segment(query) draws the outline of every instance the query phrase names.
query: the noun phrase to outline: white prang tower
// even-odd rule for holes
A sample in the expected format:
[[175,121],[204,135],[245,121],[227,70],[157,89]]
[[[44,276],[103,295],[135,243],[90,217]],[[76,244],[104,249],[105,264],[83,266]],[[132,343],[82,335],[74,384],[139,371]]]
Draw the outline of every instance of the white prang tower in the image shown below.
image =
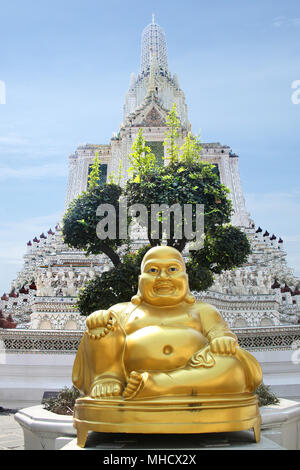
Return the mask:
[[[166,125],[165,120],[167,115],[174,103],[181,123],[180,136],[181,142],[187,133],[192,130],[188,118],[188,112],[184,93],[180,88],[177,74],[172,75],[169,71],[165,33],[161,27],[155,23],[153,15],[152,23],[142,31],[140,72],[137,77],[132,73],[130,79],[129,88],[126,94],[123,110],[123,120],[118,133],[113,135],[109,145],[87,145],[79,147],[70,157],[70,169],[66,201],[66,208],[72,199],[86,189],[89,170],[96,152],[98,152],[101,162],[101,171],[104,178],[108,177],[112,172],[117,173],[121,162],[123,175],[123,183],[128,177],[128,171],[129,165],[128,156],[138,131],[142,126],[144,136],[149,145],[158,157],[164,152],[163,142],[165,137]],[[218,167],[221,182],[229,188],[234,209],[233,224],[244,227],[249,227],[250,223],[249,215],[246,211],[238,167],[238,158],[228,146],[223,146],[218,143],[204,144],[202,152],[204,160],[214,164]]]
[[[252,248],[252,254],[241,268],[216,276],[215,283],[208,291],[196,295],[216,306],[231,327],[273,326],[282,323],[297,323],[300,318],[300,298],[299,281],[287,265],[281,238],[256,227],[246,210],[238,167],[239,157],[227,146],[216,143],[202,143],[202,159],[217,167],[221,182],[229,188],[234,210],[232,223],[240,228],[248,235]],[[163,164],[166,117],[175,102],[181,124],[179,146],[191,128],[184,93],[180,87],[177,75],[172,75],[169,70],[165,33],[152,17],[152,22],[142,31],[141,62],[138,75],[131,74],[130,81],[123,109],[123,120],[117,133],[113,134],[109,144],[88,144],[81,146],[71,155],[65,207],[67,208],[72,200],[87,188],[88,175],[96,153],[100,160],[100,178],[103,184],[112,173],[117,174],[121,167],[123,175],[122,184],[127,180],[129,164],[128,156],[139,129],[143,128],[144,137],[159,161]],[[43,233],[28,243],[24,266],[13,284],[9,294],[3,294],[0,300],[0,309],[5,314],[10,314],[24,327],[40,329],[74,329],[83,327],[83,320],[73,307],[78,291],[85,282],[111,267],[109,261],[104,255],[86,257],[85,253],[71,249],[63,243],[59,223],[55,233],[49,230],[47,236]]]

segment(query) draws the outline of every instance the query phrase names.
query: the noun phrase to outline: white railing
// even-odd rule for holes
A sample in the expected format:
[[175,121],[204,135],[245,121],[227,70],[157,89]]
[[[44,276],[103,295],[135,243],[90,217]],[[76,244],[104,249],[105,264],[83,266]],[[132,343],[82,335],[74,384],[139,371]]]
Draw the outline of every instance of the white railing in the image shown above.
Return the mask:
[[[73,354],[77,351],[83,332],[79,331],[49,330],[25,330],[12,329],[10,330],[0,329],[0,353],[34,354],[38,353],[45,354]],[[292,325],[290,326],[262,327],[252,328],[232,328],[232,331],[238,336],[240,346],[249,351],[278,350],[293,350],[295,343],[300,344],[300,326]]]

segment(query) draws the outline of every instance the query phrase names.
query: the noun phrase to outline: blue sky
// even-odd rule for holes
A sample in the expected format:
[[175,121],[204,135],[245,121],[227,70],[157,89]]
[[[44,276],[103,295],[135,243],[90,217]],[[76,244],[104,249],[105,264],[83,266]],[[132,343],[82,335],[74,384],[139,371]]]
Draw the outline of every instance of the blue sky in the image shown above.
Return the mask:
[[300,189],[299,185],[300,131],[300,105],[292,102],[292,83],[300,78],[300,1],[232,0],[141,1],[47,0],[11,0],[0,4],[0,80],[6,85],[6,104],[0,104],[0,195],[1,199],[0,262],[0,293],[9,290],[10,284],[21,265],[27,241],[56,224],[63,212],[68,166],[68,157],[81,143],[108,143],[113,132],[117,131],[122,118],[122,108],[131,73],[139,71],[141,31],[151,20],[152,11],[166,33],[170,71],[178,74],[180,84],[186,95],[190,120],[195,133],[201,132],[203,141],[229,145],[240,157],[240,170],[247,208],[258,225],[284,239],[290,265],[300,276]]

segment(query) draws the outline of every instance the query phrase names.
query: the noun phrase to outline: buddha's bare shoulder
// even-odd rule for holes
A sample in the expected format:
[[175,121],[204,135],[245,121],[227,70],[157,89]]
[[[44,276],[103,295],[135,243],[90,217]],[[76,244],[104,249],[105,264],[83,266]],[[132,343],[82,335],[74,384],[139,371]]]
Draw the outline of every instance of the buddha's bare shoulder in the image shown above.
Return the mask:
[[131,302],[123,302],[114,305],[106,309],[100,309],[93,312],[90,316],[93,315],[104,315],[108,313],[108,312],[112,312],[118,314],[118,313],[122,313],[128,309],[132,305]]
[[131,306],[133,304],[130,302],[120,302],[122,303],[118,303],[108,308],[110,309],[107,309],[116,312],[123,311]]
[[208,302],[203,302],[200,300],[196,300],[196,301],[193,306],[197,313],[201,313],[214,314],[219,313],[217,309],[213,305],[206,303]]
[[121,320],[130,308],[132,302],[122,302],[124,303],[119,303],[112,306],[107,309],[100,309],[95,311],[88,316],[86,320],[86,324],[89,329],[97,328],[97,327],[106,325],[110,318],[112,313],[113,313],[115,317],[119,320]]
[[212,305],[208,303],[201,301],[198,300],[194,303],[193,308],[194,312],[198,314],[201,317],[206,316],[204,317],[208,317],[215,318],[220,316],[220,315],[219,311]]

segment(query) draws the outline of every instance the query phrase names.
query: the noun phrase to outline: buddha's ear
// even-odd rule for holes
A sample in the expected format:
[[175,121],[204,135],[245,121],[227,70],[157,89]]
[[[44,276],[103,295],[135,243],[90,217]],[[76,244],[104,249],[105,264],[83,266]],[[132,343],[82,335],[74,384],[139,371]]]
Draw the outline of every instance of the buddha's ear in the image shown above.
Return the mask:
[[142,297],[140,295],[136,295],[131,298],[131,302],[135,305],[140,305],[142,301]]
[[[131,302],[135,305],[140,305],[143,299],[142,296],[140,289],[138,287],[138,291],[136,295],[135,295],[131,298]],[[139,286],[140,278],[141,277],[139,274],[138,279],[138,284]]]
[[139,289],[136,295],[135,295],[131,298],[131,302],[135,305],[140,305],[142,301],[142,296],[140,292],[140,291]]
[[193,295],[189,292],[184,299],[185,302],[189,304],[191,304],[195,303],[195,299],[196,300],[194,296],[195,295]]

